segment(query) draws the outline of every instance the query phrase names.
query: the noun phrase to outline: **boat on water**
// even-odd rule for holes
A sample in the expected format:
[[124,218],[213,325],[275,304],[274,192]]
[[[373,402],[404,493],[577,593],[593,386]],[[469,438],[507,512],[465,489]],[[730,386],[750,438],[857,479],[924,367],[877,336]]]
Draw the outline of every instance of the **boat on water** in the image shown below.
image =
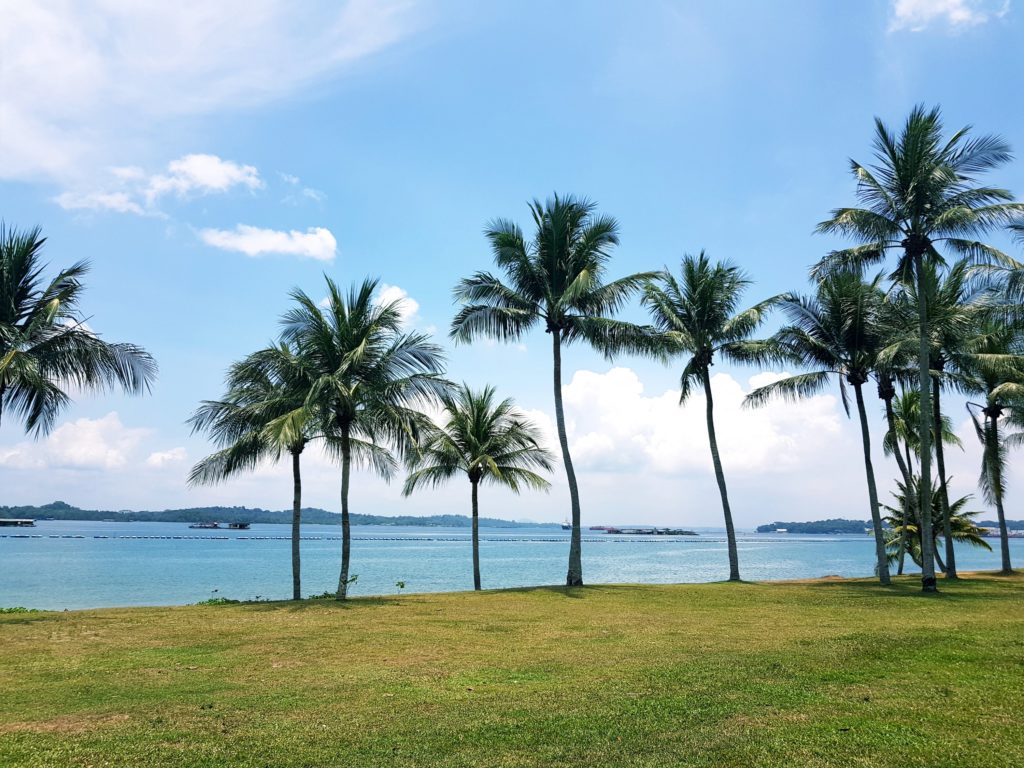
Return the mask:
[[566,518],[561,525],[562,530],[572,530],[572,525]]
[[0,526],[7,527],[35,527],[35,520],[28,518],[0,518]]
[[608,534],[627,535],[651,535],[694,536],[700,535],[695,532],[690,530],[673,528],[624,528],[606,527],[604,531]]
[[221,529],[219,522],[197,522],[189,525],[189,529]]
[[228,529],[239,530],[249,530],[251,524],[247,522],[233,522],[228,525]]

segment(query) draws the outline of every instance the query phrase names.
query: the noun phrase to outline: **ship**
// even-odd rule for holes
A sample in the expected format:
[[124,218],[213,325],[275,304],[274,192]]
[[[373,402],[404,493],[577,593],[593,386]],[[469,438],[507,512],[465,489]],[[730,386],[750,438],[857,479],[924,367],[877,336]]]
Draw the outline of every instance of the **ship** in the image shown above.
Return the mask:
[[189,529],[220,529],[221,525],[217,522],[198,522],[189,525]]
[[562,530],[572,530],[572,526],[570,522],[566,519],[561,525]]

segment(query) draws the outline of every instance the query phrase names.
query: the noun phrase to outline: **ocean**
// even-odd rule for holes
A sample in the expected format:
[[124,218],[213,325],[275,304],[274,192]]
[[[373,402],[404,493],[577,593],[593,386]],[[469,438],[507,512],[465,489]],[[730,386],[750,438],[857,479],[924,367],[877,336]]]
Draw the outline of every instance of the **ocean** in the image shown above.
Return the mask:
[[[286,599],[291,596],[289,525],[254,525],[247,531],[189,529],[186,523],[39,521],[34,528],[0,528],[0,607],[19,606],[55,610],[121,606],[189,604],[216,597],[245,600]],[[354,596],[472,589],[470,533],[466,528],[353,526],[351,574],[358,577],[350,592]],[[583,562],[585,583],[661,583],[718,581],[728,577],[724,532],[699,528],[700,536],[636,536],[584,531]],[[739,533],[740,574],[747,580],[781,580],[827,576],[871,576],[874,568],[873,539],[865,534],[840,536]],[[484,589],[559,584],[565,580],[569,532],[550,528],[481,528],[481,570]],[[339,526],[303,525],[302,558],[303,595],[336,589],[341,546]],[[993,570],[999,567],[998,540],[990,539],[994,552],[961,546],[956,550],[960,570]],[[1012,539],[1011,551],[1015,564],[1024,564],[1024,539]]]

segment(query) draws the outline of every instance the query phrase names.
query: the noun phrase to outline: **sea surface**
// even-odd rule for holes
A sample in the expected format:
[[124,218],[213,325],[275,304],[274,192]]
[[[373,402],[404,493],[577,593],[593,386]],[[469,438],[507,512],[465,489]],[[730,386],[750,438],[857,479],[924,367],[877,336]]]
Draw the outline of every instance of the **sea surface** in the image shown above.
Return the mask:
[[[247,531],[189,529],[186,523],[38,521],[34,528],[0,528],[0,607],[17,606],[59,610],[97,607],[189,604],[215,597],[238,599],[288,599],[291,595],[289,525],[254,525]],[[470,533],[467,528],[353,526],[351,573],[359,577],[350,590],[354,596],[472,589]],[[724,532],[699,528],[700,536],[633,536],[584,531],[583,562],[585,583],[662,583],[718,581],[728,577],[728,565]],[[827,576],[871,576],[874,568],[873,539],[865,534],[840,536],[739,533],[740,574],[747,580],[779,580]],[[569,532],[551,528],[481,529],[481,569],[484,589],[564,583]],[[302,531],[302,572],[304,596],[336,589],[340,562],[340,526],[305,525]],[[957,563],[962,570],[999,569],[998,540],[990,539],[994,552],[958,546]],[[1015,563],[1024,564],[1024,539],[1012,539],[1011,552]]]

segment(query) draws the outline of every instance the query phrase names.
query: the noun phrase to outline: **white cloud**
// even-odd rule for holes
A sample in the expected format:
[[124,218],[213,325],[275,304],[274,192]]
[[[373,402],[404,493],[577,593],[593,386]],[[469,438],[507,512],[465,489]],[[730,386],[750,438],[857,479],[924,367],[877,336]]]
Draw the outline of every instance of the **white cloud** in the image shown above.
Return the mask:
[[43,440],[38,442],[22,442],[8,448],[0,448],[0,465],[17,469],[50,469],[117,470],[125,468],[131,461],[140,443],[150,432],[145,429],[124,427],[116,411],[98,419],[82,418],[62,424]]
[[183,462],[187,459],[187,450],[183,447],[177,447],[166,451],[160,451],[151,453],[146,460],[146,465],[155,468],[163,468],[169,465],[179,464]]
[[179,119],[250,107],[279,99],[333,75],[404,38],[416,24],[417,8],[407,0],[349,0],[339,3],[307,3],[299,7],[284,0],[182,0],[172,3],[140,3],[133,0],[42,0],[38,2],[5,2],[0,17],[0,71],[4,85],[2,128],[0,132],[0,179],[55,180],[74,188],[99,169],[131,154],[147,154],[147,144],[181,130]]
[[182,200],[197,195],[227,192],[236,187],[243,187],[253,191],[264,186],[256,167],[244,165],[209,154],[190,154],[169,162],[164,172],[150,175],[138,166],[116,167],[109,169],[108,188],[97,191],[67,191],[55,196],[54,201],[63,208],[69,210],[101,210],[142,215],[162,215],[155,206],[161,196],[173,194]]
[[324,261],[330,261],[335,258],[337,251],[337,242],[333,234],[328,229],[321,227],[310,228],[303,232],[296,230],[282,231],[239,224],[234,230],[204,229],[199,232],[200,239],[207,244],[220,249],[240,252],[252,257],[268,254],[292,255]]
[[[648,397],[636,372],[619,367],[602,374],[578,370],[563,391],[571,449],[574,460],[582,470],[617,471],[644,469],[666,474],[710,470],[710,456],[706,428],[706,405],[703,392],[694,392],[684,406],[679,406],[677,389]],[[826,448],[829,440],[839,432],[843,418],[835,397],[828,395],[815,396],[797,404],[777,402],[756,410],[740,408],[748,391],[778,378],[781,374],[764,373],[751,377],[746,388],[726,373],[712,376],[712,390],[715,400],[715,421],[721,457],[731,475],[757,474],[795,469]]]
[[1001,18],[1008,13],[1010,5],[1009,0],[1002,0],[998,3],[991,0],[893,0],[890,24],[890,31],[907,30],[916,32],[924,30],[936,23],[944,24],[951,29],[960,29],[983,24],[994,18]]
[[381,283],[375,300],[378,305],[388,304],[394,302],[399,302],[398,308],[404,324],[413,326],[419,319],[419,314],[420,305],[415,299],[411,298],[406,290],[398,286]]

